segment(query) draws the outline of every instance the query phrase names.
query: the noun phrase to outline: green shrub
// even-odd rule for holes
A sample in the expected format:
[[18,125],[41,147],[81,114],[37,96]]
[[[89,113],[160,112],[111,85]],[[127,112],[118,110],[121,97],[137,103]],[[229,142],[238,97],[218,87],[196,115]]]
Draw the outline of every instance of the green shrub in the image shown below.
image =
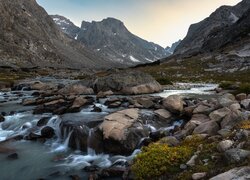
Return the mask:
[[223,81],[219,84],[219,88],[220,87],[224,89],[229,90],[233,88],[231,87],[235,84],[233,82],[227,81]]
[[165,144],[158,144],[156,143],[142,149],[142,153],[141,153],[135,158],[134,163],[132,166],[132,171],[135,173],[136,179],[156,179],[161,176],[166,175],[171,175],[178,172],[180,170],[179,166],[182,164],[187,162],[192,155],[194,151],[190,148],[186,146],[170,147]]
[[240,83],[239,89],[236,91],[239,93],[243,93],[250,94],[250,83],[242,83],[241,85]]

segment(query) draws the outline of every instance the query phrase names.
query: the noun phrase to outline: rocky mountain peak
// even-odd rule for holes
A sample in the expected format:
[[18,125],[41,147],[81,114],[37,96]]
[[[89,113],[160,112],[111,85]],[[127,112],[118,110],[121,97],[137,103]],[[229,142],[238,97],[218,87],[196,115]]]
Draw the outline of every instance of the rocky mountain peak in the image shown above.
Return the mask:
[[[64,26],[57,24],[62,30],[64,32],[70,36],[93,50],[97,53],[115,62],[119,62],[128,65],[132,65],[152,62],[170,55],[170,53],[160,46],[151,42],[146,41],[131,33],[126,27],[123,22],[119,20],[114,18],[109,17],[100,21],[91,21],[93,22],[82,21],[80,31],[76,33],[71,31],[71,29],[75,29],[75,26],[69,27]],[[62,21],[66,19],[67,18],[62,18]]]
[[[105,67],[110,67],[117,64],[112,63],[104,58],[100,57],[81,45],[81,44],[69,38],[63,33],[61,32],[52,19],[43,8],[39,6],[35,0],[20,0],[16,1],[8,0],[0,0],[0,9],[1,15],[0,24],[1,22],[0,31],[0,66],[23,67],[27,68],[30,67],[45,67],[68,68],[98,67],[100,68]],[[69,24],[71,26],[67,19],[63,19],[63,25]]]
[[[219,8],[207,18],[200,22],[195,24],[192,24],[189,29],[187,35],[177,48],[176,47],[175,53],[180,55],[183,54],[188,55],[188,56],[197,54],[201,52],[201,51],[205,51],[204,46],[209,39],[216,37],[218,37],[217,34],[230,26],[231,26],[238,22],[238,20],[242,18],[242,17],[250,8],[250,2],[249,0],[245,0],[234,6],[222,6]],[[210,49],[212,48],[207,48]]]

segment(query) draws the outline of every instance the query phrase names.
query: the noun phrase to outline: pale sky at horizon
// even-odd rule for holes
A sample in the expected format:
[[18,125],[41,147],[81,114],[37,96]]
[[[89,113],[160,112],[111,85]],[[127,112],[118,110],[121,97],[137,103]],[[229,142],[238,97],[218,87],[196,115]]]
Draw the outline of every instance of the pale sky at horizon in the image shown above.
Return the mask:
[[190,25],[198,22],[209,16],[213,12],[222,5],[235,5],[242,0],[36,0],[50,14],[58,14],[66,17],[79,26],[83,20],[88,21],[99,21],[108,17],[113,17],[122,21],[123,21],[128,30],[134,34],[144,39],[158,44],[164,47],[169,46],[174,42],[185,37]]

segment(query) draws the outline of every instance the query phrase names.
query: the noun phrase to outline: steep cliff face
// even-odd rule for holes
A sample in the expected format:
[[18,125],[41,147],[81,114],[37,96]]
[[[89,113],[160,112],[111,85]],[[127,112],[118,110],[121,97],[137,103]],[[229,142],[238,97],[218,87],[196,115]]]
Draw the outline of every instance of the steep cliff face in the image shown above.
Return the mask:
[[58,27],[66,34],[71,38],[77,40],[78,35],[81,30],[79,27],[78,27],[68,19],[62,16],[58,15],[51,15],[51,17]]
[[0,0],[0,11],[1,15],[0,22],[0,66],[25,67],[45,67],[68,68],[96,67],[101,68],[106,68],[117,65],[107,60],[96,55],[92,52],[73,40],[69,38],[59,30],[51,18],[46,12],[46,11],[37,4],[35,0]]
[[83,21],[80,30],[70,21],[64,17],[60,16],[52,16],[55,22],[60,28],[64,32],[72,38],[78,41],[102,56],[106,57],[114,62],[118,62],[127,65],[131,65],[147,63],[166,57],[170,55],[170,53],[160,46],[151,42],[149,42],[138,37],[128,31],[123,22],[113,18],[108,18],[103,20],[99,22],[87,22]]
[[[241,34],[244,29],[245,33],[249,33],[249,28],[243,24],[239,25],[243,18],[244,20],[247,15],[250,8],[250,0],[244,0],[235,6],[223,6],[219,8],[206,19],[196,24],[191,25],[187,35],[181,43],[177,47],[174,54],[181,55],[187,55],[185,56],[195,55],[201,53],[214,51],[218,50],[227,44],[237,40],[236,37],[238,33],[234,30],[238,28],[241,31],[237,32]],[[234,33],[233,37],[230,33]],[[229,40],[228,34],[231,39]]]

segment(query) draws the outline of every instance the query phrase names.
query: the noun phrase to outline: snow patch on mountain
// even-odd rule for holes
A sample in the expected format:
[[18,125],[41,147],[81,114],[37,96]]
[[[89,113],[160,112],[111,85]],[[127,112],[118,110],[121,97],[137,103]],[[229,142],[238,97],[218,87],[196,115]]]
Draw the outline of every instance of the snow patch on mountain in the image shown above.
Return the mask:
[[136,62],[140,62],[140,61],[131,55],[129,56],[131,61]]
[[239,19],[239,17],[238,17],[233,13],[231,11],[230,17],[229,15],[229,19],[233,22],[231,23],[236,23]]

